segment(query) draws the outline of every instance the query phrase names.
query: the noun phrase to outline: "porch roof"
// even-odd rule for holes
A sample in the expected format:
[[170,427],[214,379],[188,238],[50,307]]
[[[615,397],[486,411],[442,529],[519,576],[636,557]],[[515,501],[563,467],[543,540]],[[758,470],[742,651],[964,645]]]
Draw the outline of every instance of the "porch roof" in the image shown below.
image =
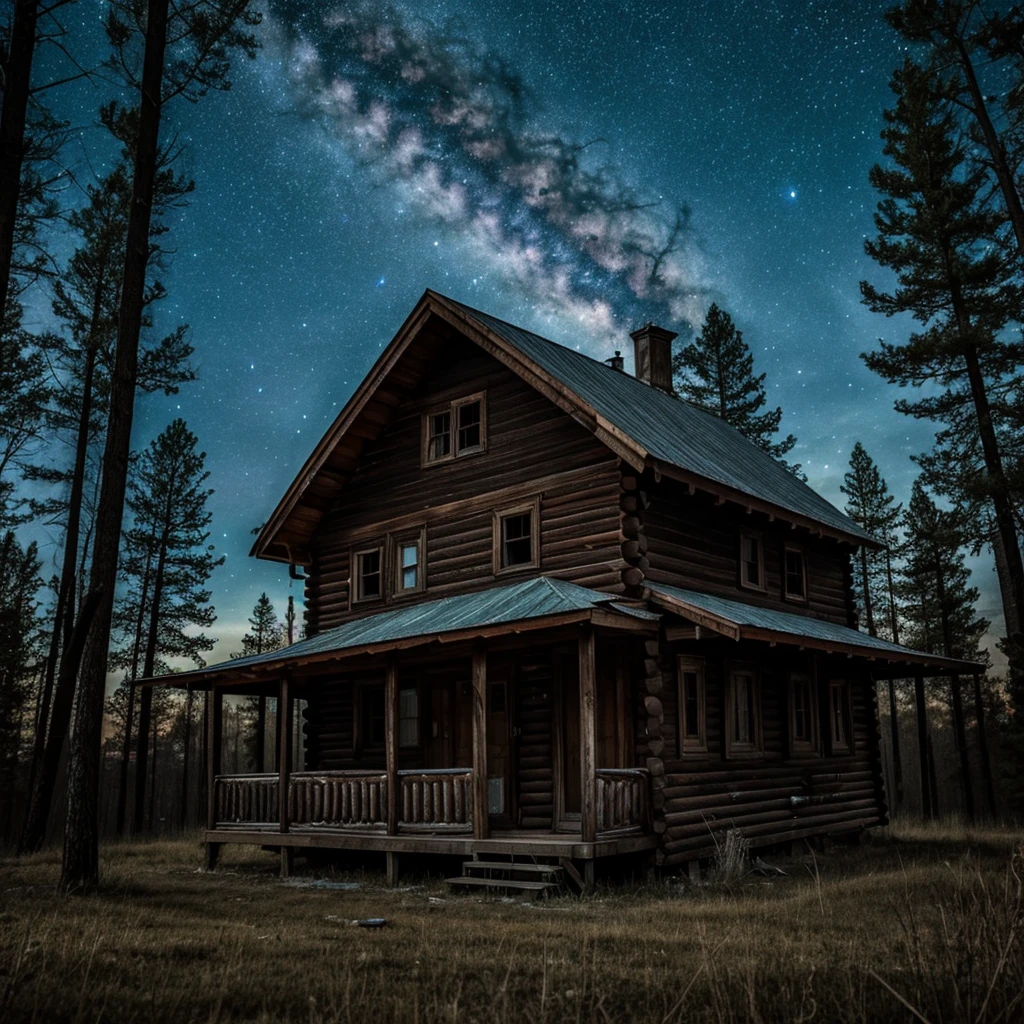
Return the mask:
[[793,645],[863,657],[877,661],[897,663],[918,667],[932,675],[968,674],[985,670],[985,664],[920,652],[841,625],[797,614],[755,606],[742,602],[659,583],[647,582],[648,597],[653,603],[734,640],[751,639]]
[[587,621],[607,626],[623,628],[653,626],[660,620],[660,614],[626,604],[612,595],[541,575],[501,587],[394,608],[360,618],[275,651],[237,658],[197,670],[139,679],[133,685],[153,684],[202,688],[219,678],[246,679],[312,663],[427,644],[434,641],[451,642]]

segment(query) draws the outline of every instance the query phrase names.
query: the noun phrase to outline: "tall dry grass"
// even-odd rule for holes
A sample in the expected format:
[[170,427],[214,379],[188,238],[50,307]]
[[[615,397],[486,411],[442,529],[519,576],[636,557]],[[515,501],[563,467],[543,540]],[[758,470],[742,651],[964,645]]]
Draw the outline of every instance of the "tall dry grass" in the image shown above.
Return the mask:
[[[780,860],[788,875],[769,879],[739,875],[726,886],[694,886],[676,877],[650,885],[606,885],[584,899],[562,898],[535,905],[449,896],[437,878],[416,879],[392,891],[375,872],[317,872],[283,883],[274,875],[275,859],[257,851],[229,850],[216,874],[201,873],[196,842],[126,844],[105,850],[105,888],[94,896],[67,898],[55,895],[56,855],[0,862],[0,1019],[7,1021],[364,1021],[686,1021],[851,1021],[1005,1022],[1021,1020],[1024,971],[1020,833],[901,827],[898,833],[877,834],[862,847]],[[375,933],[350,925],[353,918],[386,916],[389,926]]]

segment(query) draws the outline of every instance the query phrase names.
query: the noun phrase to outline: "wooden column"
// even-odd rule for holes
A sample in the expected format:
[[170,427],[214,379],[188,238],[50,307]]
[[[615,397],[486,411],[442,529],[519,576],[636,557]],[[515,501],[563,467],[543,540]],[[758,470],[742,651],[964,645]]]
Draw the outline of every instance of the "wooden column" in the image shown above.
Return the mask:
[[996,801],[990,760],[985,728],[985,715],[980,678],[980,673],[976,672],[973,675],[973,690],[975,709],[977,733],[977,739],[981,763],[982,781],[989,815],[994,819],[996,815]]
[[959,675],[953,675],[950,680],[953,707],[952,712],[955,738],[958,752],[961,778],[964,794],[965,808],[968,819],[972,825],[976,822],[976,814],[972,779],[970,771],[961,687],[961,681]]
[[[206,728],[207,736],[206,786],[207,790],[207,829],[212,830],[217,826],[217,796],[216,777],[220,774],[221,766],[223,701],[222,693],[213,688],[212,684],[208,695]],[[213,870],[216,864],[220,844],[207,841],[206,846],[206,870]]]
[[[288,676],[283,674],[279,681],[278,698],[278,716],[281,726],[278,731],[278,770],[279,832],[286,835],[289,831],[289,800],[290,778],[293,756],[291,723],[292,703]],[[291,873],[294,851],[291,846],[282,845],[280,849],[280,877],[288,877]]]
[[386,795],[387,805],[387,834],[392,835],[397,833],[398,811],[397,751],[398,744],[398,689],[396,657],[392,652],[387,659],[385,682],[385,744],[387,783]]
[[902,810],[904,797],[903,790],[903,779],[897,706],[894,679],[890,678],[887,681],[889,704],[893,778],[895,791],[894,796],[895,809]]
[[488,838],[489,832],[487,789],[487,702],[487,656],[485,647],[479,646],[472,651],[472,690],[473,768],[473,838],[479,840]]
[[928,732],[923,672],[916,670],[914,680],[917,724],[922,805],[922,814],[925,819],[931,819],[934,815],[931,798]]
[[583,629],[579,642],[580,741],[581,803],[581,838],[584,843],[593,843],[596,837],[596,713],[595,702],[596,680],[595,647],[593,627],[588,623]]

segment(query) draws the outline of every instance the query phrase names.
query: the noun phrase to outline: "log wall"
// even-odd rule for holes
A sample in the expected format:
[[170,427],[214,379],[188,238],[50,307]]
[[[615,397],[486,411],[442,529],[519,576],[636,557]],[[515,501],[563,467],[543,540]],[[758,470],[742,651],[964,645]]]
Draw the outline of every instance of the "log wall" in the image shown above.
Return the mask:
[[[349,607],[350,553],[354,545],[380,543],[388,533],[426,526],[426,590],[400,601],[430,600],[518,579],[520,574],[494,576],[492,551],[493,511],[540,496],[540,573],[619,593],[623,589],[619,502],[620,476],[616,457],[583,427],[498,362],[465,340],[452,340],[450,351],[422,380],[415,399],[402,405],[376,440],[368,444],[358,468],[322,522],[311,544],[312,561],[306,588],[307,631],[309,635],[390,606],[380,601]],[[429,407],[486,390],[487,451],[436,465],[421,467],[422,415]]]
[[[861,662],[818,655],[816,667],[810,654],[780,648],[771,653],[764,645],[709,643],[662,644],[665,684],[661,691],[664,786],[654,812],[657,831],[663,834],[658,862],[668,865],[694,859],[713,857],[727,829],[738,828],[754,846],[883,824],[887,819],[880,764],[877,710],[874,685]],[[749,662],[759,667],[764,752],[755,759],[727,759],[724,755],[724,682],[729,660]],[[673,661],[678,653],[705,659],[707,754],[683,759],[678,740],[678,692]],[[818,671],[819,754],[789,757],[787,672]],[[854,753],[828,756],[827,679],[844,678],[850,683],[853,715]]]

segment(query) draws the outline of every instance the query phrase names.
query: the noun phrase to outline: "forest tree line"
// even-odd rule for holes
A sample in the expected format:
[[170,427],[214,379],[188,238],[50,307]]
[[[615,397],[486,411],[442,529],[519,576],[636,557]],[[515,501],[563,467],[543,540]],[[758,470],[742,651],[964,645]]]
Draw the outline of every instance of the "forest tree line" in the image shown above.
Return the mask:
[[[210,92],[229,89],[232,63],[256,56],[259,15],[250,0],[106,0],[103,56],[78,54],[69,24],[77,0],[16,0],[0,30],[4,85],[0,127],[0,820],[5,840],[33,851],[50,835],[64,837],[62,886],[70,890],[97,883],[100,826],[123,834],[165,824],[188,826],[202,800],[203,697],[126,687],[107,694],[108,672],[127,680],[204,662],[215,618],[209,581],[221,560],[210,542],[208,473],[198,437],[178,418],[145,443],[132,436],[136,399],[186,388],[196,377],[189,326],[160,331],[175,219],[197,186],[185,172],[178,131]],[[965,811],[982,808],[987,771],[979,779],[976,707],[988,710],[999,807],[1019,813],[1024,803],[1024,570],[1020,544],[1024,526],[1024,197],[1024,13],[1017,7],[995,15],[972,0],[903,0],[886,18],[907,43],[907,58],[892,74],[892,104],[882,115],[883,160],[866,173],[878,196],[874,233],[864,246],[879,273],[861,284],[862,300],[879,315],[881,342],[862,356],[869,369],[898,388],[897,411],[935,425],[934,445],[914,458],[920,473],[910,495],[898,503],[864,445],[856,443],[843,487],[850,515],[885,546],[859,552],[854,567],[863,630],[956,658],[981,659],[989,623],[979,616],[966,558],[991,551],[998,577],[1007,672],[986,677],[979,703],[957,679],[931,685],[933,700],[961,711],[952,728]],[[797,439],[782,431],[783,410],[768,403],[765,379],[729,313],[717,302],[673,362],[679,395],[724,418],[799,476],[801,467],[788,461]],[[226,715],[225,753],[238,770],[272,764],[274,703],[255,699]],[[57,114],[62,94],[87,82],[96,99],[88,160],[73,160],[82,133]],[[282,626],[265,595],[254,610],[247,642],[267,651],[295,635],[294,616]],[[44,524],[61,539],[52,566],[24,536],[29,525]],[[43,331],[26,322],[28,299],[53,311]],[[898,684],[882,705],[899,712],[909,701]]]

